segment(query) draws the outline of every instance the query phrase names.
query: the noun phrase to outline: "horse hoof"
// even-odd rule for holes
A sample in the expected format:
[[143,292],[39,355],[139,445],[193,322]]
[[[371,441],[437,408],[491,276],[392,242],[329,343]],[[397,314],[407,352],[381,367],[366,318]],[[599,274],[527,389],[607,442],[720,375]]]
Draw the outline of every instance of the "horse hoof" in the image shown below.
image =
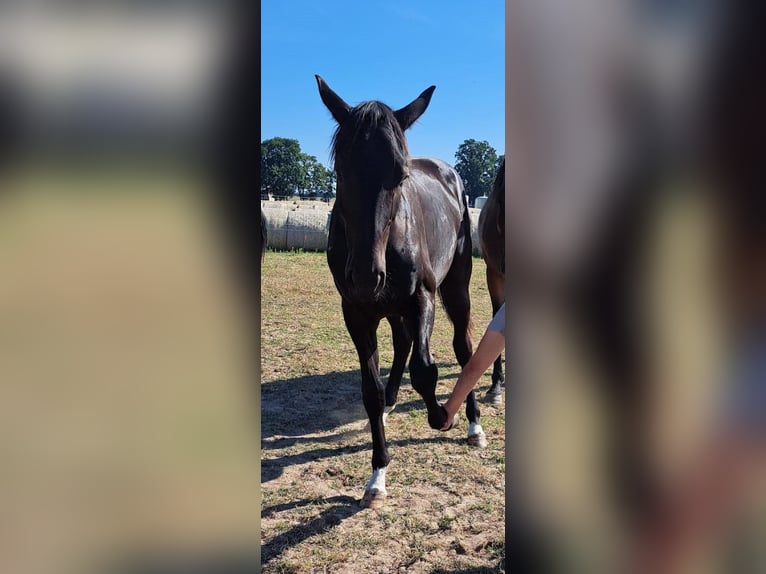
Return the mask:
[[458,425],[460,418],[458,414],[456,414],[453,418],[452,422],[448,428],[442,430],[442,432],[447,432],[454,429]]
[[478,434],[468,436],[467,441],[469,446],[480,448],[486,448],[488,444],[487,441],[486,434],[482,432]]
[[468,430],[468,436],[467,441],[470,446],[481,448],[485,448],[487,445],[486,435],[481,425],[477,422],[470,422]]
[[484,402],[496,406],[502,404],[502,399],[503,397],[502,392],[492,393],[488,392],[484,398]]
[[378,509],[382,507],[386,497],[386,493],[382,492],[375,490],[377,491],[365,491],[363,498],[360,502],[360,506],[363,508],[369,508],[373,510]]
[[428,423],[430,428],[444,432],[451,430],[457,425],[460,419],[459,413],[456,413],[453,418],[449,427],[443,428],[446,421],[447,415],[446,411],[442,405],[439,405],[439,407],[443,413],[443,418],[440,420],[438,420],[429,413],[428,419]]

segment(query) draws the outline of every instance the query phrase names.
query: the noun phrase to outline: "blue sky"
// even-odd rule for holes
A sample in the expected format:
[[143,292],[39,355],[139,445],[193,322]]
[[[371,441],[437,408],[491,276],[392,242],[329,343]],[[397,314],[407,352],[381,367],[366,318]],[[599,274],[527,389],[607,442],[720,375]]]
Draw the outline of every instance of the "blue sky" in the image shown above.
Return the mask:
[[441,0],[262,0],[261,111],[261,139],[285,137],[299,140],[302,150],[330,166],[329,147],[335,124],[319,97],[314,74],[320,74],[335,92],[352,105],[367,100],[380,100],[395,109],[404,106],[430,85],[437,85],[430,105],[418,122],[406,132],[412,155],[437,157],[454,164],[454,153],[465,139],[487,140],[499,153],[504,153],[504,0],[478,0],[474,2],[458,2]]

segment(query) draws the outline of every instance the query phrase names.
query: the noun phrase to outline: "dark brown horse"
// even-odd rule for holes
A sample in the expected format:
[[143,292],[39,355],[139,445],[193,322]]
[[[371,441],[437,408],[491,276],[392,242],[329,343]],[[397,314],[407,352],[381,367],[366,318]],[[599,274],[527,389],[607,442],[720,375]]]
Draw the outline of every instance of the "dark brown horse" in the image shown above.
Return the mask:
[[[404,133],[426,109],[435,87],[430,87],[408,105],[395,111],[379,101],[367,101],[352,108],[316,75],[320,96],[338,125],[333,138],[332,152],[337,176],[337,199],[331,214],[327,258],[337,288],[341,296],[345,323],[358,353],[361,369],[362,395],[372,434],[372,475],[366,487],[362,506],[378,507],[386,496],[385,475],[389,462],[384,429],[385,416],[395,407],[402,374],[411,349],[409,371],[413,388],[424,398],[430,427],[439,430],[446,421],[446,413],[436,398],[437,368],[429,348],[437,290],[454,328],[453,348],[460,366],[466,365],[472,353],[469,283],[472,271],[470,223],[462,182],[455,169],[440,160],[410,157]],[[382,318],[387,320],[392,330],[395,357],[386,385],[380,378],[376,332]],[[479,423],[479,410],[473,392],[467,398],[466,414],[469,421],[469,443],[484,446],[487,440]]]
[[[496,175],[491,192],[486,203],[483,207],[479,217],[478,230],[482,256],[486,265],[486,279],[492,307],[493,317],[505,301],[505,160],[503,159]],[[492,384],[486,395],[487,400],[493,404],[500,404],[502,400],[502,388],[504,381],[502,355],[494,361],[492,377]]]

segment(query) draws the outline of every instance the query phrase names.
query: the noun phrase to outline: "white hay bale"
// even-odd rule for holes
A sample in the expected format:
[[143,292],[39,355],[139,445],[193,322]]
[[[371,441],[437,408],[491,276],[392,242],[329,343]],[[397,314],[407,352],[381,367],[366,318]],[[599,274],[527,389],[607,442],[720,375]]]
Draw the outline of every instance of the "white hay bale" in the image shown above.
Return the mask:
[[473,251],[473,255],[477,256],[481,255],[478,231],[479,216],[481,212],[481,209],[470,208],[468,209],[471,222],[471,235]]
[[329,221],[329,213],[325,211],[309,210],[296,210],[289,212],[287,220],[287,249],[293,249],[316,250],[326,251],[328,237]]
[[287,249],[287,222],[289,211],[284,209],[271,208],[262,210],[266,222],[267,232],[267,246],[273,249]]

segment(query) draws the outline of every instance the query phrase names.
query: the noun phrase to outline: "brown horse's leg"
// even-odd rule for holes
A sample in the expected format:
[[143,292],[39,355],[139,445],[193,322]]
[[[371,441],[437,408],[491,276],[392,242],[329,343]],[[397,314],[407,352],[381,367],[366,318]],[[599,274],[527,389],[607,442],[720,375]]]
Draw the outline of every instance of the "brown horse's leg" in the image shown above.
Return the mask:
[[395,407],[404,370],[412,345],[412,338],[406,328],[403,318],[389,318],[388,320],[392,330],[392,335],[394,350],[394,356],[392,365],[386,385],[385,392],[385,405],[383,417],[383,421],[385,426],[387,416]]
[[372,457],[372,475],[366,487],[361,505],[365,507],[378,508],[386,497],[385,472],[390,460],[387,450],[383,423],[384,401],[385,390],[379,375],[379,359],[376,334],[378,320],[368,318],[358,309],[353,308],[344,301],[342,306],[345,323],[358,353],[361,370],[361,385],[363,401],[369,420],[372,437],[373,452]]
[[[462,250],[457,253],[451,268],[440,287],[440,293],[446,312],[453,324],[454,329],[453,340],[453,347],[457,360],[461,367],[467,364],[473,353],[473,347],[471,337],[471,308],[469,286],[472,269],[472,262],[469,243]],[[479,422],[480,410],[473,389],[466,398],[466,416],[469,422],[468,435],[468,443],[473,446],[486,447],[487,443],[485,434]]]
[[413,388],[420,394],[424,401],[428,412],[428,422],[430,427],[437,430],[444,426],[446,419],[446,413],[441,405],[437,401],[435,392],[438,378],[438,370],[430,351],[430,338],[432,333],[434,316],[434,293],[427,290],[424,286],[420,286],[415,294],[412,307],[405,319],[407,327],[413,338],[413,349],[409,364],[410,375]]
[[[488,265],[486,269],[486,277],[488,289],[491,301],[493,317],[505,301],[505,292],[504,294],[505,282],[504,275]],[[487,392],[485,397],[488,402],[496,405],[502,403],[502,387],[504,383],[503,362],[503,358],[501,354],[495,361],[493,366],[492,381],[491,387]]]

